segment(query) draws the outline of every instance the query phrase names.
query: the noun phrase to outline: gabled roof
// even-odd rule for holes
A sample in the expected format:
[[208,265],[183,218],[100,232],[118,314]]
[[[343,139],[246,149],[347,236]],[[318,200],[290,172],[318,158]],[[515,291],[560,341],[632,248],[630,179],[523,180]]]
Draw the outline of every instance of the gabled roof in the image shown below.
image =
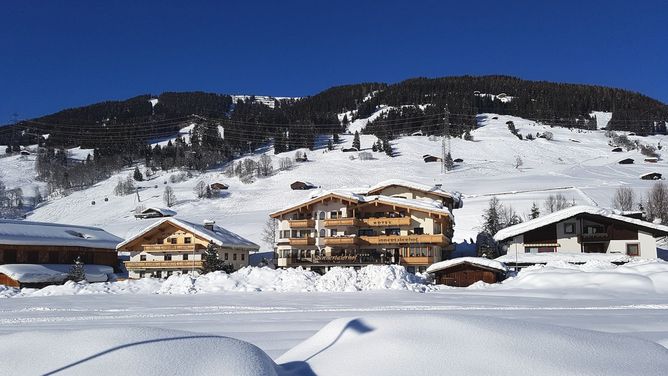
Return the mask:
[[156,228],[165,223],[169,223],[177,227],[179,227],[219,246],[234,248],[257,249],[261,248],[256,244],[232,232],[214,224],[212,230],[207,229],[203,224],[198,224],[184,220],[171,217],[167,217],[157,221],[118,245],[117,248],[119,249],[139,238]]
[[399,186],[427,193],[435,194],[440,196],[454,198],[453,193],[445,191],[440,187],[436,186],[432,186],[400,179],[389,179],[376,184],[372,186],[368,189],[367,194],[373,194],[385,188],[392,186]]
[[298,203],[290,207],[270,214],[271,217],[275,218],[304,206],[308,206],[327,199],[333,198],[348,201],[354,204],[372,204],[377,202],[389,205],[411,208],[419,211],[452,217],[450,210],[439,202],[435,200],[423,199],[411,199],[379,195],[366,196],[343,190],[337,190],[335,191],[318,191],[311,195],[309,199]]
[[434,273],[438,271],[446,269],[454,266],[467,263],[489,269],[497,270],[503,272],[507,272],[507,267],[501,262],[480,257],[461,257],[435,263],[429,266],[426,271],[428,273]]
[[532,220],[502,229],[493,236],[496,241],[502,241],[527,232],[580,215],[586,214],[594,216],[604,217],[612,220],[625,223],[639,227],[651,233],[655,236],[663,236],[668,235],[668,226],[656,224],[638,219],[631,218],[623,216],[622,212],[614,210],[588,206],[574,206],[553,213],[542,216]]
[[0,219],[0,244],[16,245],[65,246],[108,249],[113,250],[123,239],[109,233],[99,228],[64,224]]

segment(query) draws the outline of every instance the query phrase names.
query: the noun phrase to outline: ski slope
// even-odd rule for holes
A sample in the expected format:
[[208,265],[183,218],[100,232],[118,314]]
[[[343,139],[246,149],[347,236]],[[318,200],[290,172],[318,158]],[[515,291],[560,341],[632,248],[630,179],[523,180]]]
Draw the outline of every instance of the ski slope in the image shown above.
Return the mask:
[[[428,184],[442,183],[445,189],[460,191],[464,196],[464,208],[455,210],[455,241],[460,242],[475,237],[481,224],[480,215],[492,196],[497,196],[503,204],[511,205],[521,215],[526,215],[534,201],[540,206],[548,195],[559,193],[578,204],[608,207],[616,189],[621,186],[631,187],[639,197],[644,194],[655,182],[639,180],[639,175],[654,171],[668,175],[667,162],[646,163],[639,151],[613,153],[603,130],[581,131],[543,125],[517,117],[488,114],[479,116],[479,127],[471,133],[475,140],[451,139],[452,158],[463,158],[453,171],[443,174],[439,163],[423,163],[422,154],[441,154],[441,139],[425,136],[405,136],[392,141],[395,157],[391,158],[382,153],[373,153],[375,160],[360,160],[355,153],[343,153],[339,149],[351,146],[353,135],[343,135],[334,152],[322,148],[307,152],[309,161],[296,164],[292,170],[276,172],[273,176],[256,180],[251,184],[243,184],[236,178],[228,178],[223,173],[224,167],[204,173],[193,172],[193,178],[176,184],[169,183],[169,176],[179,171],[160,172],[148,181],[138,183],[140,195],[114,196],[113,190],[119,178],[124,178],[132,172],[130,168],[90,188],[64,197],[52,199],[29,215],[30,220],[100,226],[118,236],[125,238],[150,224],[152,220],[136,220],[132,212],[137,205],[164,207],[162,196],[165,185],[171,185],[179,202],[172,208],[185,219],[198,222],[212,217],[220,225],[268,249],[268,245],[261,242],[261,230],[270,213],[304,199],[310,192],[289,190],[290,183],[298,180],[309,181],[325,189],[370,186],[386,179],[397,178]],[[14,156],[0,159],[0,168],[8,188],[22,185],[27,196],[32,190],[24,187],[36,184],[30,161]],[[192,189],[201,180],[208,183],[223,182],[231,187],[222,197],[215,199],[197,199]],[[553,139],[520,140],[509,132],[506,121],[512,121],[521,135],[549,131],[554,135]],[[274,155],[271,146],[260,149],[271,156],[277,169],[279,157],[293,157],[295,151]],[[376,136],[361,135],[362,150],[369,151]],[[656,146],[663,136],[629,137]],[[628,156],[636,161],[631,165],[620,165],[616,162]],[[514,162],[519,155],[524,164],[515,169]],[[259,158],[258,153],[246,157]]]

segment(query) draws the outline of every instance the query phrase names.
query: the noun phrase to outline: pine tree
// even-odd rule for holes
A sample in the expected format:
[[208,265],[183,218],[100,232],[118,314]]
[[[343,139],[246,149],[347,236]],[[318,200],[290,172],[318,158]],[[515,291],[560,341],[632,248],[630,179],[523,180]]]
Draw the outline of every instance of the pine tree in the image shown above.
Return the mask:
[[372,150],[373,152],[377,152],[378,150],[376,143],[375,142],[372,146]]
[[223,260],[220,259],[216,245],[210,241],[203,255],[203,265],[202,267],[203,273],[208,273],[216,271],[223,271],[227,273],[234,272],[232,264],[225,264]]
[[383,144],[380,139],[377,139],[375,146],[376,146],[377,151],[381,152],[385,151],[383,149]]
[[391,145],[389,141],[385,140],[383,140],[382,144],[382,148],[386,155],[393,157],[393,150]]
[[74,261],[74,263],[69,270],[67,280],[78,282],[85,280],[86,276],[85,271],[84,264],[81,260],[79,255]]
[[133,175],[133,177],[135,181],[143,181],[143,176],[140,171],[138,167],[139,166],[136,166]]
[[493,235],[503,228],[501,221],[501,213],[503,209],[501,204],[496,196],[495,196],[490,199],[488,207],[483,213],[482,217],[483,221],[483,231],[489,234]]
[[358,150],[362,149],[361,148],[361,145],[359,133],[358,131],[355,131],[354,138],[352,143],[352,147],[357,149]]
[[531,219],[534,219],[539,217],[540,215],[540,211],[536,203],[534,202],[531,208],[531,214],[530,212]]
[[338,133],[334,133],[333,136],[333,141],[336,145],[337,144],[341,141],[340,140]]

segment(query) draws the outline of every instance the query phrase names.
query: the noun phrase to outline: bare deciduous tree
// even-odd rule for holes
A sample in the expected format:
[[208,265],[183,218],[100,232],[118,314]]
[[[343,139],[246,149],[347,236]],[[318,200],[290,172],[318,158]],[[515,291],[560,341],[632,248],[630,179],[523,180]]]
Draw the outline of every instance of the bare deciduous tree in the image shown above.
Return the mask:
[[523,161],[521,157],[518,155],[515,157],[514,166],[517,169],[523,165]]
[[166,186],[163,193],[163,201],[168,207],[172,207],[176,202],[176,197],[173,190],[170,186]]
[[258,176],[265,177],[267,177],[273,174],[273,165],[271,157],[265,154],[264,154],[260,156],[259,161],[257,164],[257,170]]
[[625,211],[633,210],[634,205],[636,200],[634,192],[631,188],[627,187],[619,187],[616,191],[613,200],[612,204],[614,208]]
[[668,223],[668,189],[663,182],[658,182],[653,185],[653,187],[648,191],[645,206],[647,219],[651,221],[660,220],[662,224]]
[[206,196],[207,192],[207,185],[204,181],[200,180],[195,186],[193,190],[198,198],[202,198]]
[[273,249],[276,240],[276,232],[278,228],[278,224],[277,220],[273,218],[269,218],[265,223],[261,236],[261,240],[266,244]]
[[544,207],[548,213],[552,213],[566,208],[572,206],[574,206],[574,202],[570,203],[568,201],[563,194],[560,193],[555,195],[549,195],[547,199],[546,199],[544,203]]

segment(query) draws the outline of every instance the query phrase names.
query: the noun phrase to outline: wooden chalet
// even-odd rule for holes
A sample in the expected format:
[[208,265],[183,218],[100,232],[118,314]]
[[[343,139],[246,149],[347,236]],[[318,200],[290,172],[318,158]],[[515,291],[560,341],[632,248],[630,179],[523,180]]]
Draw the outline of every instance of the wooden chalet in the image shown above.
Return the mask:
[[626,158],[619,161],[618,160],[618,164],[633,164],[634,162],[635,161],[631,158]]
[[658,162],[658,158],[656,157],[647,157],[649,158],[645,158],[644,161],[650,163],[656,163]]
[[613,152],[623,152],[623,149],[620,147],[616,147],[611,150]]
[[99,228],[72,225],[0,219],[0,283],[18,287],[30,285],[39,286],[56,283],[62,283],[67,276],[66,272],[78,257],[86,265],[106,266],[105,270],[111,273],[118,267],[118,258],[115,246],[123,240]]
[[463,159],[461,158],[457,158],[452,161],[455,163],[462,163],[463,161]]
[[427,273],[431,274],[435,283],[445,285],[457,287],[466,287],[480,281],[487,283],[496,283],[504,279],[508,270],[504,264],[498,261],[475,257],[462,257],[443,261],[433,264],[427,269]]
[[172,217],[168,217],[157,221],[117,246],[117,250],[130,253],[130,259],[124,263],[129,273],[129,278],[141,278],[149,276],[160,278],[164,278],[170,275],[193,272],[200,273],[203,267],[203,255],[208,245],[213,244],[217,249],[219,258],[236,269],[243,267],[248,265],[249,253],[259,250],[259,246],[248,240],[217,225],[212,221],[207,220],[200,224]]

